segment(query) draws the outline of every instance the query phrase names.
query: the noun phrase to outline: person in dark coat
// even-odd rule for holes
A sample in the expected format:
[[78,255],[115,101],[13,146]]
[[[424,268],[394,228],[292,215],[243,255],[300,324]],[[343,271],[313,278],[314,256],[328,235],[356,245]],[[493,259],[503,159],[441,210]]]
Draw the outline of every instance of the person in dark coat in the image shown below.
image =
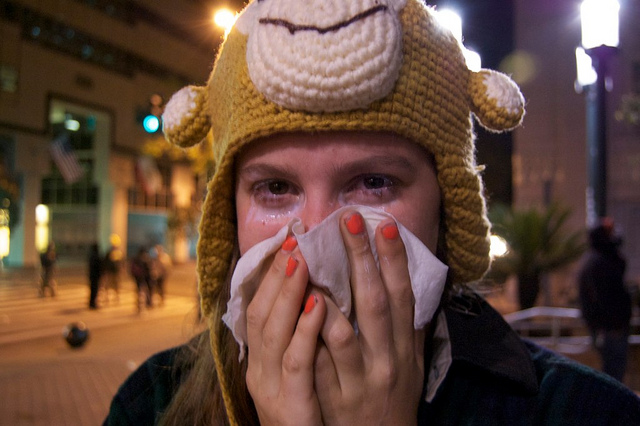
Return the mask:
[[138,312],[141,312],[144,304],[148,308],[152,308],[151,289],[151,261],[149,253],[145,247],[141,247],[131,262],[131,274],[136,283],[138,296],[137,301],[137,306]]
[[602,360],[602,371],[621,381],[623,380],[627,362],[628,339],[632,309],[630,295],[624,284],[624,277],[626,266],[626,262],[619,250],[621,239],[615,235],[613,223],[610,219],[604,219],[602,223],[589,232],[590,249],[579,273],[579,292],[583,317],[592,335],[594,345],[599,352]]
[[90,252],[88,260],[90,289],[89,308],[92,309],[97,309],[98,307],[96,302],[99,290],[100,279],[102,270],[102,260],[100,256],[98,244],[93,243],[90,248]]
[[40,296],[45,298],[47,289],[49,289],[51,296],[55,298],[57,285],[55,278],[57,255],[54,242],[50,242],[45,251],[40,254],[41,270],[41,279]]

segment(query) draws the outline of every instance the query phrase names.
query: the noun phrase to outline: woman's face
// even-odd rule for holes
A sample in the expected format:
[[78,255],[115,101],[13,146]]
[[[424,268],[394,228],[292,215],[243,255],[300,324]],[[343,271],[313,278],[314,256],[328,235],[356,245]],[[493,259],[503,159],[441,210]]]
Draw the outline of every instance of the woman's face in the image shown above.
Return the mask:
[[252,143],[239,156],[236,167],[236,203],[239,245],[241,256],[254,245],[274,235],[292,218],[300,218],[308,232],[338,208],[349,205],[365,205],[381,209],[391,214],[422,241],[434,254],[437,246],[440,205],[440,194],[433,162],[426,150],[414,143],[391,133],[357,132],[323,132],[312,134],[295,133],[274,135]]

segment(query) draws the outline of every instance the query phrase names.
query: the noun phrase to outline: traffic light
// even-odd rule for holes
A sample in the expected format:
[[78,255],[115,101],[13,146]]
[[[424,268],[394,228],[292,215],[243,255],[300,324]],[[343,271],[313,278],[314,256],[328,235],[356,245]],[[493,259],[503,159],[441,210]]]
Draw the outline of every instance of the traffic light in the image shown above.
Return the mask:
[[153,133],[157,132],[160,128],[160,120],[162,119],[152,114],[149,114],[144,117],[142,124],[144,129],[147,133]]
[[164,100],[162,96],[158,94],[154,94],[150,96],[147,107],[138,110],[137,120],[146,132],[152,134],[161,131],[162,127],[162,118],[161,118],[164,107]]

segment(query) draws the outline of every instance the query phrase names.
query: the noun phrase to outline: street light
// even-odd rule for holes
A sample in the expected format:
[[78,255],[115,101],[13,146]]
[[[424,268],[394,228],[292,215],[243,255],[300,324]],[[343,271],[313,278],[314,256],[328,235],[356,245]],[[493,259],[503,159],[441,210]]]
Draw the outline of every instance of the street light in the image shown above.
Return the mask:
[[236,15],[231,11],[225,8],[221,8],[215,12],[213,16],[213,20],[216,26],[224,30],[227,35],[236,20]]
[[594,224],[598,219],[606,216],[606,205],[607,201],[606,186],[607,172],[606,133],[606,85],[607,71],[610,60],[617,50],[619,39],[619,12],[620,6],[617,0],[584,0],[581,6],[582,45],[586,53],[591,59],[596,75],[595,83],[588,86],[587,95],[587,162],[588,184],[586,198],[588,224]]
[[450,9],[441,9],[436,12],[436,16],[440,25],[450,30],[455,38],[460,42],[463,54],[468,68],[472,71],[476,72],[481,69],[481,57],[478,53],[467,48],[463,45],[462,30],[462,20],[459,14]]

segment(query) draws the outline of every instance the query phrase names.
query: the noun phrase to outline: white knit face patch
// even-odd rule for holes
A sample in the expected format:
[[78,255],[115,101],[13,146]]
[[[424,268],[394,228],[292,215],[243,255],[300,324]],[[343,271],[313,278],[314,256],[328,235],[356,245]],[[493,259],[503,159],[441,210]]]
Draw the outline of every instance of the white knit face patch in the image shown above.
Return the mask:
[[486,93],[488,98],[495,100],[498,107],[503,108],[510,114],[516,114],[523,109],[523,100],[518,87],[513,81],[502,74],[492,72],[484,74],[484,83],[487,89]]
[[165,129],[170,130],[179,127],[183,118],[184,117],[190,118],[189,117],[193,116],[193,112],[197,106],[195,100],[198,96],[198,92],[195,88],[187,86],[175,93],[165,107],[165,109],[162,117]]
[[269,100],[288,109],[315,112],[344,111],[367,107],[374,101],[382,98],[391,92],[397,79],[402,61],[402,30],[398,15],[407,0],[256,0],[248,6],[237,22],[237,29],[249,37],[246,57],[250,77],[256,88]]

